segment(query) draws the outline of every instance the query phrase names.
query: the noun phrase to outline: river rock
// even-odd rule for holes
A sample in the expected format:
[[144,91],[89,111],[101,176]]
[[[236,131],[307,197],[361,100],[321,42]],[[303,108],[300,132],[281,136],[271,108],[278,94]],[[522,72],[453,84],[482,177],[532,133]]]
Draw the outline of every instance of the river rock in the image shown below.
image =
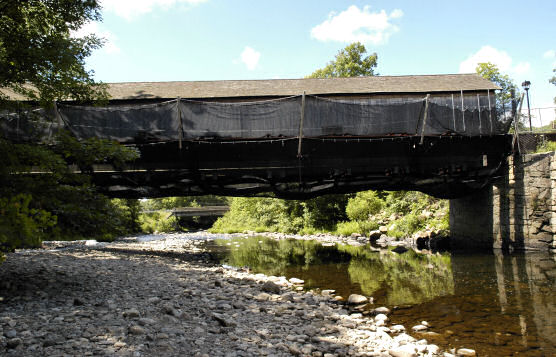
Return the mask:
[[145,329],[142,327],[138,325],[131,325],[128,330],[130,334],[136,335],[140,335],[145,334]]
[[281,292],[280,286],[275,283],[271,281],[267,281],[262,285],[261,290],[268,293],[276,294],[280,294],[280,290]]
[[383,306],[384,307],[380,307],[373,309],[373,313],[378,314],[388,314],[392,311],[388,308]]
[[213,312],[212,317],[224,327],[232,327],[237,325],[235,322],[223,315],[215,313],[214,314]]
[[472,357],[476,356],[476,351],[472,349],[465,348],[461,348],[456,351],[456,356],[459,357]]
[[420,325],[413,326],[412,329],[413,331],[417,332],[426,330],[428,327],[424,325],[420,324]]
[[12,330],[8,330],[4,332],[4,336],[9,339],[14,338],[18,335],[17,334],[16,330],[10,329]]
[[385,314],[379,314],[375,316],[374,321],[376,322],[381,321],[385,322],[389,319],[388,318]]
[[379,239],[382,234],[383,233],[379,230],[374,230],[369,232],[369,238],[371,241]]
[[8,340],[7,340],[6,344],[9,349],[13,349],[22,344],[22,340],[19,338],[12,338]]
[[304,280],[293,277],[289,279],[289,282],[295,285],[300,285],[304,284]]
[[393,357],[417,357],[418,355],[415,346],[411,344],[407,344],[388,350],[388,353]]
[[129,318],[135,318],[139,317],[140,314],[138,310],[133,308],[125,311],[124,310],[123,316]]
[[348,298],[348,304],[353,305],[360,305],[368,302],[368,298],[362,295],[356,294],[350,294]]

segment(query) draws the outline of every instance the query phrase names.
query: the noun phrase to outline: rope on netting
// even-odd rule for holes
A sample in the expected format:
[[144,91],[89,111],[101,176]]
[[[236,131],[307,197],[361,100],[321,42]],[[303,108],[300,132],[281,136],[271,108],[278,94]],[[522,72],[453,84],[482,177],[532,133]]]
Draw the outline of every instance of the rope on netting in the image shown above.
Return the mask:
[[464,103],[463,90],[460,90],[461,99],[462,115],[463,130],[464,134],[466,130],[465,119],[465,110]]
[[430,98],[430,94],[427,94],[426,98],[425,99],[425,108],[423,121],[422,125],[421,134],[420,145],[423,145],[424,141],[424,136],[425,130],[428,114],[429,102]]
[[301,112],[300,116],[299,135],[298,148],[297,157],[300,158],[302,157],[302,144],[303,132],[303,128],[305,113],[305,103],[306,91],[303,91],[301,102]]

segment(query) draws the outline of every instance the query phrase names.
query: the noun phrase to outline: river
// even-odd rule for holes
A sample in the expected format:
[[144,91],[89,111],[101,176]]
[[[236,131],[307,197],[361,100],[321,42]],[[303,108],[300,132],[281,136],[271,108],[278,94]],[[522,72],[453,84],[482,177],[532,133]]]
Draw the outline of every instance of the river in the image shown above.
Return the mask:
[[499,252],[487,254],[418,254],[411,250],[401,254],[375,248],[371,246],[323,245],[315,241],[295,240],[275,240],[263,237],[243,237],[230,239],[209,239],[202,244],[217,263],[238,267],[248,267],[252,272],[278,276],[295,277],[305,280],[305,289],[334,289],[337,295],[345,297],[354,292],[374,298],[374,303],[371,307],[386,306],[392,309],[391,324],[404,324],[408,329],[426,320],[431,326],[428,332],[414,334],[446,349],[464,346],[474,348],[480,356],[556,356],[556,257],[547,253],[525,253],[503,254]]

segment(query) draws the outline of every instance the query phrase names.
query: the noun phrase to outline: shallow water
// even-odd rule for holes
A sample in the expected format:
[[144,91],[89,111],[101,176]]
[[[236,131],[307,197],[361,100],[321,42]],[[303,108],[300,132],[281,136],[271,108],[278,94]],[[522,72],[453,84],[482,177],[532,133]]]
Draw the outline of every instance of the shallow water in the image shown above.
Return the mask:
[[306,289],[335,289],[337,294],[346,297],[353,292],[374,297],[374,307],[385,306],[392,308],[391,322],[403,324],[408,329],[425,319],[431,326],[430,331],[436,333],[413,334],[445,348],[467,347],[475,349],[480,356],[556,356],[556,258],[548,254],[535,253],[503,255],[499,253],[491,254],[418,254],[412,251],[400,254],[387,251],[375,252],[370,246],[356,247],[344,245],[324,246],[314,241],[288,240],[278,241],[262,237],[207,240],[205,247],[219,263],[239,267],[248,267],[253,272],[304,279]]

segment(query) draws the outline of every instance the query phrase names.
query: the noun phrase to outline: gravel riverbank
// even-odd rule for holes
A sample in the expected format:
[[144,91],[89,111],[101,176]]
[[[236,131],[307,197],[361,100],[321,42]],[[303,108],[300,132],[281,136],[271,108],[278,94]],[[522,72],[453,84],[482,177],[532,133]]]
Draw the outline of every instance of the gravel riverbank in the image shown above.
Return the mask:
[[[292,355],[313,356],[452,356],[424,340],[415,340],[403,326],[391,326],[388,321],[388,309],[383,307],[367,315],[355,312],[343,303],[338,302],[330,292],[305,292],[297,288],[301,282],[215,266],[198,246],[203,236],[169,236],[159,240],[133,239],[106,244],[74,244],[61,249],[27,250],[9,254],[0,268],[0,355],[15,356],[46,355],[50,356],[101,355],[132,356],[288,356]],[[473,351],[460,350],[460,355],[474,355]]]

